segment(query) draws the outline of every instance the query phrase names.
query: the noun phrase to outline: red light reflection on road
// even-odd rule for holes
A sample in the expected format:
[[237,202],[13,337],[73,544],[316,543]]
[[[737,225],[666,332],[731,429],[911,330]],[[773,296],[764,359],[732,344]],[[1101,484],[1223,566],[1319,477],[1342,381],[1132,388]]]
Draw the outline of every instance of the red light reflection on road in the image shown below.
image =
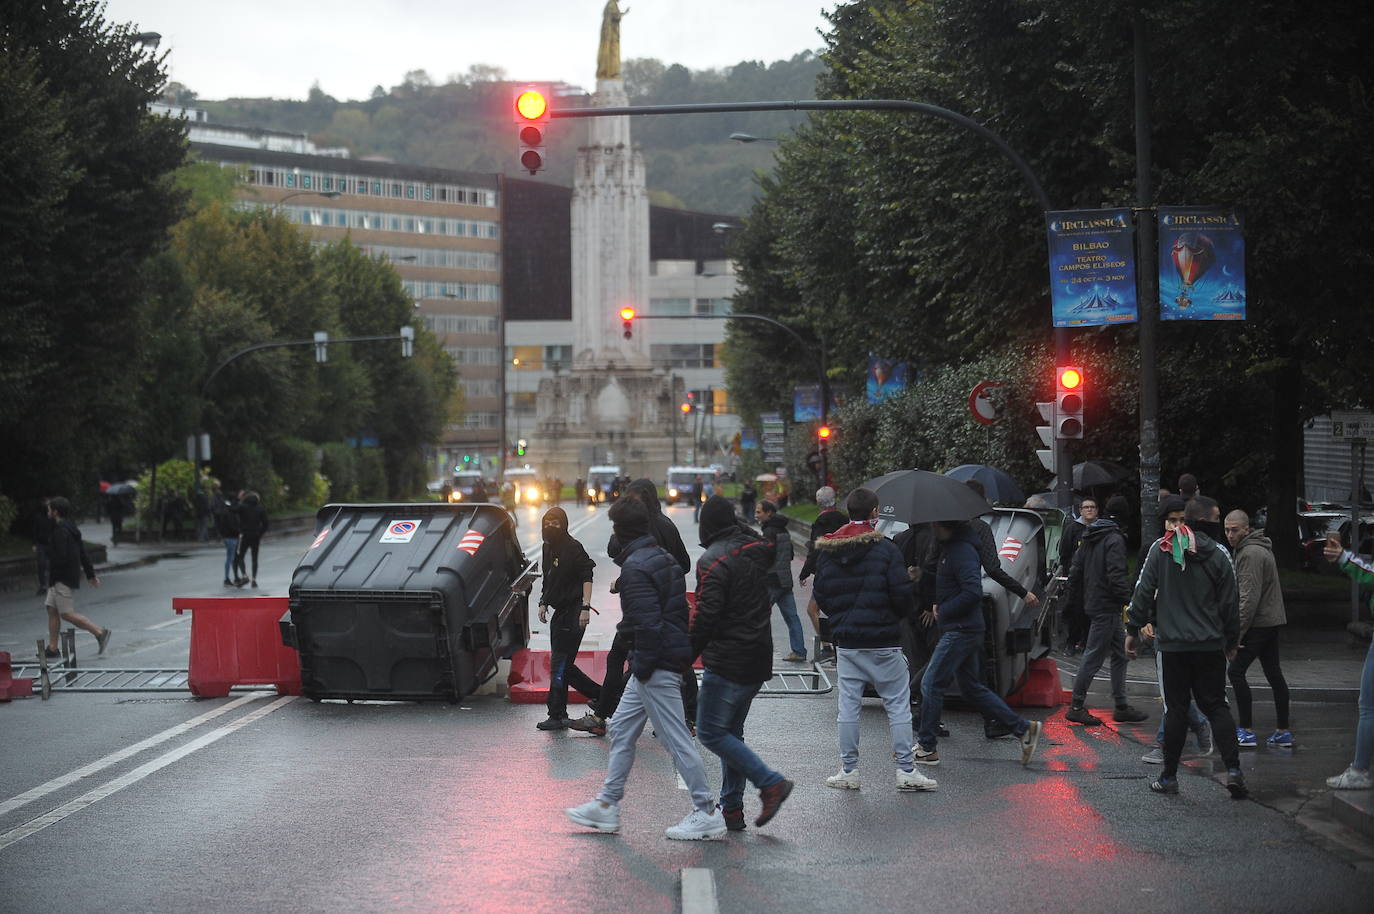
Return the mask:
[[1093,806],[1083,800],[1078,789],[1066,776],[1048,776],[1032,783],[1010,786],[999,792],[1006,805],[1006,821],[1022,823],[1027,832],[1026,839],[1020,844],[1021,852],[1035,860],[1049,863],[1106,861],[1120,856],[1122,849],[1105,830],[1105,819]]
[[1100,748],[1107,746],[1119,746],[1123,739],[1113,727],[1105,726],[1088,728],[1069,724],[1062,715],[1057,713],[1052,717],[1044,720],[1039,755],[1046,771],[1092,771],[1098,769]]

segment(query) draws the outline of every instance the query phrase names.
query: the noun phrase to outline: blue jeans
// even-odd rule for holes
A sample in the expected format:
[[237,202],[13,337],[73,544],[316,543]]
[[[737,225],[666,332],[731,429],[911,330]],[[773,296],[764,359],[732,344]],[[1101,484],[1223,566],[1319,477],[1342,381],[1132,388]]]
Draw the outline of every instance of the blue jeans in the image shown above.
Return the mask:
[[234,581],[234,568],[238,542],[237,537],[231,538],[227,537],[223,539],[226,552],[224,577],[226,581]]
[[697,734],[701,744],[721,758],[722,770],[720,806],[727,809],[742,807],[746,780],[761,789],[783,780],[783,776],[766,765],[743,741],[743,726],[761,684],[739,684],[718,675],[708,669],[703,671],[697,706]]
[[930,752],[937,746],[937,729],[943,710],[944,691],[951,680],[957,679],[962,697],[976,707],[984,716],[993,718],[1011,729],[1018,737],[1025,733],[1029,725],[1028,721],[1015,712],[995,693],[982,683],[981,657],[984,635],[982,631],[950,631],[942,634],[931,657],[922,681],[922,699],[918,740],[920,747]]
[[1359,699],[1359,720],[1356,733],[1355,751],[1353,767],[1362,770],[1368,770],[1374,760],[1374,643],[1372,643],[1363,667]]
[[806,656],[806,645],[793,593],[790,587],[786,588],[778,588],[770,586],[768,589],[770,602],[777,605],[788,629],[791,653]]

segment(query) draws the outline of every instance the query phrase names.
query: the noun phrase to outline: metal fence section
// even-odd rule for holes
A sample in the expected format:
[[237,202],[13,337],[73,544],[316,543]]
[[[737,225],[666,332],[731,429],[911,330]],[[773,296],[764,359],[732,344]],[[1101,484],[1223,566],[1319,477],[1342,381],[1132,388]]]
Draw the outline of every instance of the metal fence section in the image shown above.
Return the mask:
[[759,697],[774,696],[815,695],[825,694],[833,690],[833,684],[823,668],[817,665],[809,668],[774,670],[772,679],[764,683],[758,694]]

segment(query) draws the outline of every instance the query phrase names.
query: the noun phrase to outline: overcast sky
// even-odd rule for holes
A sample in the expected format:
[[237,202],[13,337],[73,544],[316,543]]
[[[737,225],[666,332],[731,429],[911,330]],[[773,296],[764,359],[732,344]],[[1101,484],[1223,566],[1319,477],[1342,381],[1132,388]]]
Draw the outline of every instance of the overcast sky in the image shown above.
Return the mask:
[[[492,0],[107,0],[106,18],[163,35],[159,51],[169,50],[170,79],[187,85],[203,98],[252,97],[303,98],[316,80],[324,91],[340,100],[367,98],[376,84],[387,88],[400,83],[408,70],[425,69],[438,84],[478,63],[502,67],[510,80],[564,81],[593,90],[603,0],[552,0],[528,3]],[[649,57],[695,69],[725,67],[747,59],[771,62],[823,46],[817,31],[827,27],[820,10],[835,8],[837,0],[621,0],[621,9],[630,9],[621,25],[622,59]]]

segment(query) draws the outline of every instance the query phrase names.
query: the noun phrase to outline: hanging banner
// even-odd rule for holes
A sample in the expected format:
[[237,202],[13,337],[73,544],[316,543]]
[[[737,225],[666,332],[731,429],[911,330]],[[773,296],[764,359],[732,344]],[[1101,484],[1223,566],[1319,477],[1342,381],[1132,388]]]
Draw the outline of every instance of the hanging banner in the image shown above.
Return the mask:
[[908,364],[890,359],[870,356],[869,361],[866,388],[868,402],[876,404],[901,391],[908,385]]
[[1125,209],[1051,211],[1046,215],[1053,322],[1054,327],[1073,327],[1135,322],[1138,318],[1136,295],[1133,232],[1129,211]]
[[1246,315],[1245,258],[1242,215],[1237,208],[1207,207],[1161,207],[1158,211],[1160,316],[1164,320],[1244,320]]
[[760,415],[762,430],[762,455],[764,462],[770,464],[781,463],[784,458],[786,425],[780,414],[776,413],[769,413]]

